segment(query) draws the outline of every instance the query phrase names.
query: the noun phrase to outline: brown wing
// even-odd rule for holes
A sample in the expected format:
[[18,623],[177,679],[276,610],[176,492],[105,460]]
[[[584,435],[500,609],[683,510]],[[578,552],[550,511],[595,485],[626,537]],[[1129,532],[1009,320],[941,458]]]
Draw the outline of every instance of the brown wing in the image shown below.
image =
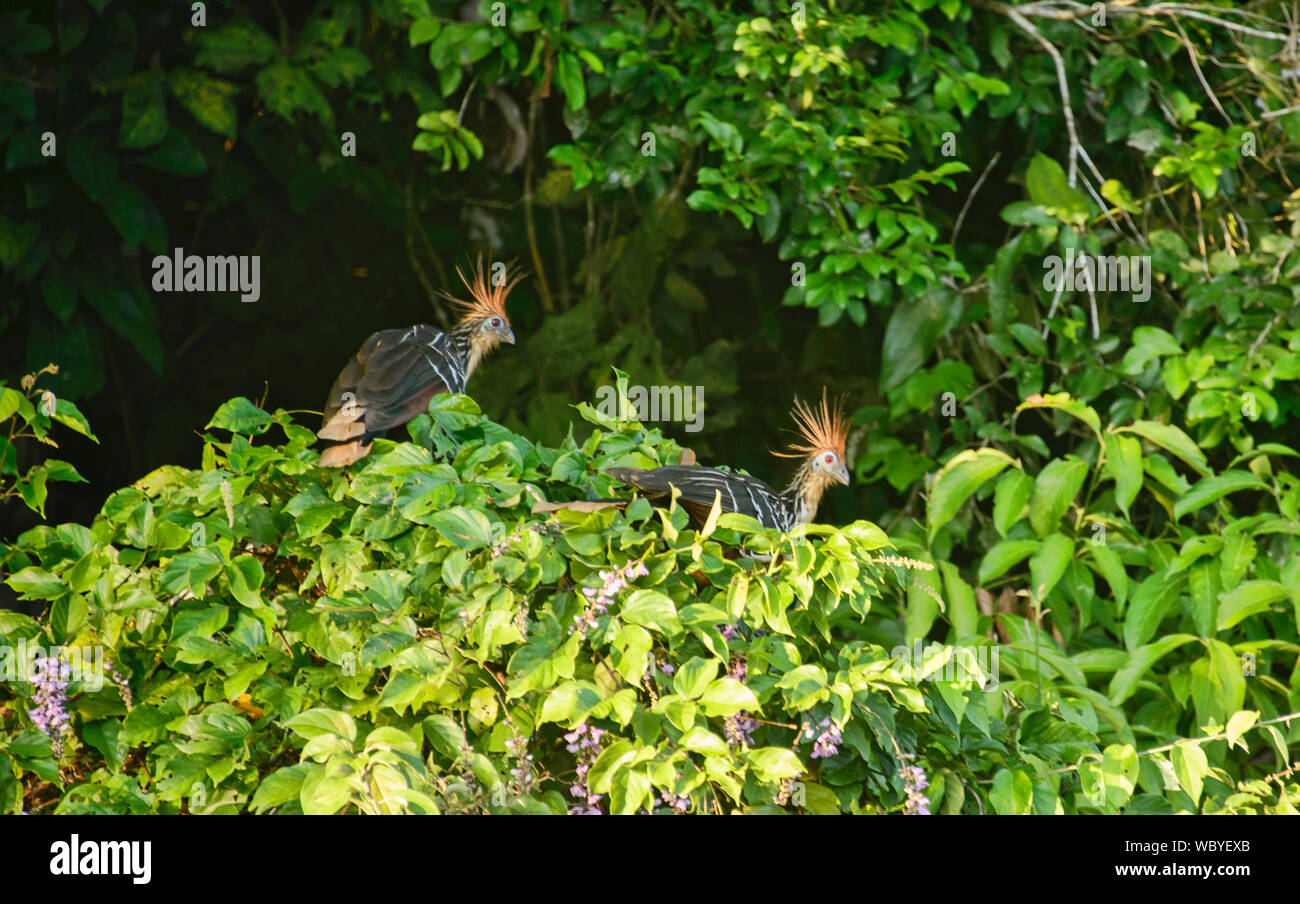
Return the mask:
[[463,392],[465,387],[465,367],[446,335],[430,326],[421,324],[405,330],[397,329],[378,332],[370,336],[337,378],[326,401],[323,426],[319,434],[326,439],[346,440],[367,434],[375,434],[406,422],[425,410],[432,395],[448,391]]

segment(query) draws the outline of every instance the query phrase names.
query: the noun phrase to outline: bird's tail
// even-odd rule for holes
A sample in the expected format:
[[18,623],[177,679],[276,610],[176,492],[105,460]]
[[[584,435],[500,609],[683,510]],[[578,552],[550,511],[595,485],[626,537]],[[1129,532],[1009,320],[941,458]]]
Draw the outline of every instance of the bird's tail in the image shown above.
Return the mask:
[[318,463],[320,467],[344,467],[354,463],[368,455],[371,450],[373,439],[367,435],[361,439],[330,446],[322,452]]
[[355,405],[340,408],[317,433],[318,437],[328,440],[342,442],[360,437],[366,432],[366,427],[364,422],[365,408]]

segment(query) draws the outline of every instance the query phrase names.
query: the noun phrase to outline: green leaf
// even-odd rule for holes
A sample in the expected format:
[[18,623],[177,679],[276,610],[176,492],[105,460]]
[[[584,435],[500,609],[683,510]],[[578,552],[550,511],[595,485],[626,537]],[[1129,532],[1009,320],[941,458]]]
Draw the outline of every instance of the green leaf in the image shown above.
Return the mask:
[[1012,567],[1039,549],[1041,541],[1033,540],[1004,540],[994,545],[984,557],[979,567],[978,576],[979,584],[983,585],[1003,574]]
[[1112,704],[1119,705],[1135,692],[1139,680],[1158,660],[1173,650],[1189,642],[1197,640],[1196,635],[1186,634],[1176,634],[1167,636],[1137,649],[1130,654],[1124,666],[1113,675],[1106,695]]
[[565,104],[567,111],[580,111],[586,104],[586,90],[579,60],[576,56],[562,52],[557,55],[556,76],[561,88],[565,94]]
[[1242,675],[1241,658],[1228,644],[1213,639],[1204,641],[1207,655],[1191,665],[1191,680],[1192,697],[1200,724],[1205,724],[1211,718],[1223,724],[1234,713],[1243,708],[1246,691],[1246,678]]
[[87,620],[88,608],[84,597],[79,594],[70,594],[59,599],[51,608],[50,619],[51,631],[57,641],[65,642],[73,638]]
[[1126,427],[1118,428],[1116,432],[1133,432],[1170,452],[1188,464],[1202,476],[1208,475],[1210,472],[1203,452],[1187,434],[1176,426],[1145,420],[1139,420]]
[[1013,469],[1000,477],[995,488],[995,498],[993,518],[995,528],[1001,536],[1005,537],[1010,528],[1019,520],[1024,513],[1034,484],[1033,478],[1017,469]]
[[112,329],[130,342],[135,349],[157,375],[161,375],[163,367],[163,352],[161,343],[145,308],[141,306],[135,293],[125,288],[91,287],[83,284],[83,295]]
[[728,755],[729,749],[725,741],[720,737],[702,726],[695,726],[679,738],[678,745],[683,749],[709,756],[723,757]]
[[1124,565],[1118,554],[1108,547],[1089,544],[1089,550],[1095,562],[1094,570],[1103,577],[1111,588],[1112,594],[1116,602],[1123,608],[1127,600],[1128,592],[1128,582]]
[[38,235],[40,228],[40,221],[32,219],[14,221],[0,214],[0,267],[7,271],[11,269],[22,260]]
[[97,436],[91,432],[87,419],[73,402],[63,398],[57,398],[53,420],[98,443]]
[[802,774],[804,770],[803,764],[794,752],[787,748],[766,747],[747,750],[745,757],[759,780],[768,783],[775,783],[787,778],[793,778]]
[[256,557],[249,555],[239,555],[230,561],[226,567],[226,573],[232,594],[241,605],[256,609],[265,605],[261,597],[260,590],[265,577],[263,566]]
[[263,778],[250,802],[250,809],[259,814],[293,800],[298,799],[305,778],[315,767],[307,763],[300,763],[280,768]]
[[677,669],[673,679],[673,687],[679,695],[689,699],[695,699],[701,696],[717,675],[720,664],[717,659],[706,659],[699,657],[693,657]]
[[[1229,749],[1239,745],[1240,738],[1244,733],[1256,725],[1260,716],[1260,711],[1244,710],[1235,713],[1231,716],[1225,728],[1225,734]],[[1246,744],[1240,743],[1241,748],[1245,751],[1250,750]]]
[[1193,740],[1184,739],[1176,742],[1171,752],[1171,759],[1175,774],[1181,787],[1191,798],[1194,804],[1199,804],[1203,789],[1203,779],[1209,772],[1208,759],[1200,744]]
[[979,449],[962,451],[947,462],[937,473],[927,507],[928,536],[932,538],[940,526],[951,521],[960,507],[981,486],[1008,465],[1017,463],[1009,456],[995,449],[985,447]]
[[18,410],[24,397],[16,390],[6,387],[0,387],[0,421],[6,420],[12,416]]
[[1057,459],[1049,463],[1036,478],[1030,501],[1030,522],[1038,536],[1044,537],[1053,532],[1081,489],[1088,472],[1088,465],[1081,460],[1071,457],[1063,460]]
[[413,22],[409,32],[408,38],[410,46],[417,46],[422,43],[426,43],[436,37],[441,29],[441,22],[436,18],[429,16],[423,16]]
[[884,334],[882,349],[881,379],[885,390],[889,390],[899,386],[921,367],[933,351],[937,340],[960,322],[965,305],[958,293],[944,289],[929,291],[914,299],[901,302],[894,308]]
[[271,415],[259,408],[246,398],[237,397],[222,404],[204,429],[209,429],[214,427],[243,435],[255,435],[265,432],[273,421]]
[[1141,326],[1134,329],[1132,336],[1132,345],[1126,353],[1120,366],[1122,371],[1132,376],[1139,375],[1151,360],[1165,356],[1183,354],[1183,350],[1171,334],[1161,328],[1152,326]]
[[1037,152],[1027,168],[1025,180],[1030,199],[1034,203],[1042,206],[1050,214],[1065,222],[1081,225],[1087,220],[1088,204],[1086,197],[1078,190],[1070,186],[1065,171],[1058,162]]
[[1221,584],[1217,568],[1213,568],[1210,562],[1195,562],[1188,571],[1188,580],[1192,614],[1196,630],[1203,637],[1209,637],[1214,634],[1218,619],[1217,612],[1219,591]]
[[1031,585],[1035,599],[1041,604],[1063,575],[1073,556],[1074,544],[1070,539],[1058,533],[1048,536],[1030,561]]
[[239,87],[228,82],[211,78],[191,69],[180,67],[171,71],[168,77],[168,83],[171,93],[196,120],[208,130],[232,139],[236,137],[238,121],[234,98],[239,92]]
[[284,723],[284,727],[309,740],[328,734],[337,736],[350,741],[355,740],[357,733],[355,721],[348,714],[331,709],[318,707],[307,710],[294,716]]
[[973,588],[966,581],[962,580],[959,569],[950,562],[939,562],[944,588],[944,598],[949,601],[948,619],[958,640],[975,635],[979,616]]
[[443,713],[436,713],[425,718],[422,724],[423,732],[435,749],[447,756],[455,758],[461,756],[461,751],[467,744],[467,740],[461,727],[449,716]]
[[304,815],[332,815],[347,805],[351,798],[351,787],[344,779],[326,774],[325,768],[308,772],[304,779],[299,798]]
[[1128,607],[1123,629],[1125,645],[1130,651],[1135,651],[1156,633],[1161,621],[1177,598],[1182,583],[1181,576],[1171,577],[1163,572],[1157,572],[1150,575],[1139,584]]
[[1136,781],[1139,770],[1138,755],[1131,744],[1112,744],[1105,748],[1100,769],[1108,803],[1116,807],[1124,806],[1131,798],[1136,788]]
[[725,717],[743,710],[756,711],[760,709],[759,701],[752,690],[742,683],[729,676],[723,676],[710,683],[700,696],[697,704],[700,711],[707,717]]
[[207,160],[186,131],[180,128],[169,128],[163,141],[146,154],[138,158],[138,162],[155,169],[176,175],[189,176],[200,175],[207,171]]
[[1287,587],[1275,581],[1261,580],[1243,582],[1233,589],[1219,596],[1216,630],[1223,631],[1236,625],[1249,616],[1268,611],[1275,604],[1288,599],[1291,594]]
[[150,71],[137,74],[129,79],[122,97],[122,111],[118,142],[119,146],[132,149],[148,148],[162,141],[168,130],[166,107],[165,82],[161,72]]
[[493,541],[493,532],[491,523],[484,514],[478,511],[458,506],[432,514],[428,522],[446,539],[460,548],[477,548],[491,545]]
[[1142,487],[1143,479],[1141,444],[1136,438],[1107,432],[1104,437],[1105,449],[1105,466],[1108,473],[1116,482],[1115,500],[1128,518],[1130,507]]
[[246,19],[235,19],[219,29],[205,28],[196,30],[195,43],[199,49],[195,57],[196,64],[223,74],[230,74],[252,65],[259,65],[269,60],[277,49],[276,42],[267,33],[254,23]]
[[1028,774],[1023,770],[1018,769],[1012,770],[1003,768],[995,775],[988,799],[996,812],[1000,815],[1027,815],[1031,812],[1033,801],[1033,784]]
[[570,680],[562,683],[549,693],[542,706],[539,723],[550,722],[566,722],[575,723],[583,721],[588,713],[601,702],[600,694],[591,682],[582,682]]
[[486,726],[492,725],[496,720],[499,710],[498,698],[492,688],[483,687],[478,689],[471,695],[468,707],[469,715],[478,722]]
[[635,590],[625,598],[619,612],[620,618],[625,622],[657,630],[670,635],[676,634],[682,630],[675,606],[671,598],[656,590],[641,588]]
[[302,110],[314,114],[323,124],[330,125],[333,121],[333,113],[326,99],[309,75],[303,70],[290,65],[287,61],[281,59],[261,70],[255,80],[256,87],[268,110],[293,123],[295,111]]
[[1181,519],[1184,515],[1197,510],[1231,493],[1248,489],[1269,491],[1268,485],[1253,473],[1246,471],[1230,470],[1218,475],[1205,478],[1199,481],[1174,504],[1174,519]]
[[4,582],[18,593],[21,600],[44,599],[54,599],[69,591],[68,588],[59,577],[40,567],[32,566],[23,569],[7,578]]

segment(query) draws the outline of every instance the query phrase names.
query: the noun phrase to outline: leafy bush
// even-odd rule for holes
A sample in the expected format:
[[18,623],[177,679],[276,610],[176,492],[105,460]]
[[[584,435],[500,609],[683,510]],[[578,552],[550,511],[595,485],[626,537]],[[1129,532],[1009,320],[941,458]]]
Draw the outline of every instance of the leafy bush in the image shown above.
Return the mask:
[[[1146,700],[1172,691],[1142,683],[1140,664],[1156,661],[1141,633],[1132,647],[1063,657],[1029,618],[1002,617],[1014,634],[1000,660],[1013,679],[998,686],[969,590],[945,562],[939,572],[894,550],[884,532],[867,522],[778,534],[742,516],[722,515],[695,531],[680,508],[657,511],[644,502],[534,515],[534,503],[610,495],[605,465],[651,466],[678,459],[677,444],[638,424],[609,421],[585,403],[578,410],[595,427],[586,441],[542,448],[492,422],[465,396],[442,396],[411,426],[412,442],[383,442],[354,475],[315,468],[311,431],[238,398],[221,407],[208,427],[200,470],[166,466],[110,496],[92,525],[39,526],[8,550],[11,588],[52,605],[44,618],[0,613],[5,637],[47,647],[61,645],[87,667],[66,686],[68,728],[36,731],[51,694],[39,673],[13,683],[0,712],[0,798],[6,811],[103,812],[765,812],[1068,812],[1118,809],[1291,809],[1297,788],[1245,783],[1246,759],[1209,737],[1175,744],[1171,754],[1138,758],[1133,745],[1152,706],[1126,711],[1137,688]],[[1236,744],[1257,717],[1203,702],[1202,682],[1228,683],[1236,653],[1209,639],[1205,665],[1186,668],[1181,691],[1227,726],[1217,736]],[[920,600],[939,607],[941,588],[963,646],[932,645],[916,657],[898,643]],[[933,496],[937,519],[956,506],[992,472],[987,449],[941,473]],[[1059,497],[1018,487],[1007,490],[1039,525],[1039,507],[1060,515]],[[1049,537],[1033,571],[1056,573],[1064,547]],[[1132,592],[1128,614],[1150,631],[1150,591]],[[1088,685],[1113,670],[1126,692],[1109,698]],[[1235,624],[1259,608],[1220,607],[1219,621]],[[1028,525],[1001,505],[999,522],[1026,536]],[[1266,663],[1287,645],[1254,641]],[[1099,603],[1091,617],[1107,625],[1121,616]],[[1067,562],[1073,585],[1088,568]],[[1164,640],[1162,653],[1196,639]],[[1259,578],[1282,577],[1260,561]]]
[[59,423],[98,442],[84,417],[74,403],[67,399],[57,398],[52,391],[36,388],[36,383],[45,373],[58,374],[58,366],[50,365],[36,373],[24,376],[20,382],[21,390],[0,385],[0,503],[12,497],[20,498],[27,507],[43,516],[50,481],[85,481],[72,464],[58,459],[49,459],[21,468],[19,460],[19,450],[23,440],[34,441],[58,449],[58,443],[49,436],[54,423]]

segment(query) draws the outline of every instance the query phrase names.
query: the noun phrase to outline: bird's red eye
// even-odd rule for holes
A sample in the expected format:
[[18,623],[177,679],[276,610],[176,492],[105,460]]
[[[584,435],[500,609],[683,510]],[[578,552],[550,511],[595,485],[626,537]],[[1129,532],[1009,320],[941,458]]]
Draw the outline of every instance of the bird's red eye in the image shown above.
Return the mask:
[[490,323],[493,328],[498,328],[501,326],[501,322],[500,318],[496,318],[492,318]]
[[833,455],[827,454],[823,460],[828,464],[833,463]]

